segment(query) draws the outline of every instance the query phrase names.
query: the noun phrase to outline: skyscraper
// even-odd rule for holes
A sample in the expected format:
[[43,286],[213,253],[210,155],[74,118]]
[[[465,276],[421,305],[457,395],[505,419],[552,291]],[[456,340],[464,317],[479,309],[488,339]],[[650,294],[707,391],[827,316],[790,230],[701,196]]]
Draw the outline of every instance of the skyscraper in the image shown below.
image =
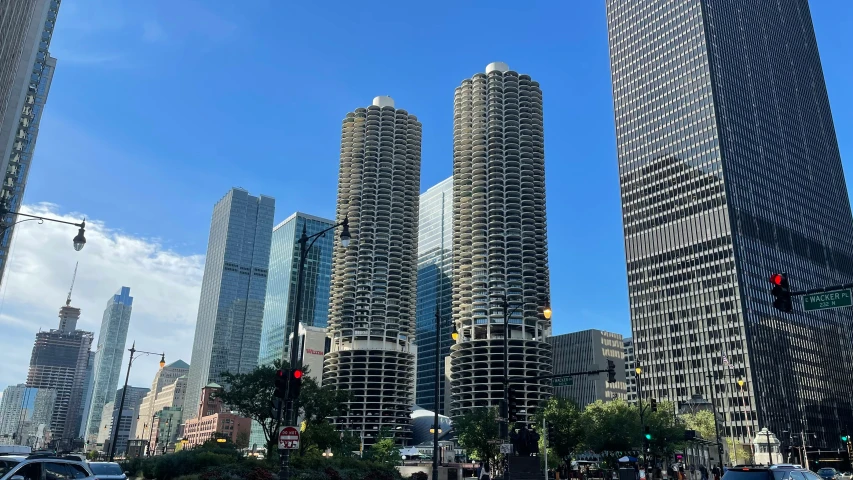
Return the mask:
[[268,274],[275,200],[264,195],[252,196],[242,188],[233,188],[215,204],[213,212],[186,395],[189,404],[184,419],[194,418],[198,410],[192,406],[200,399],[202,388],[210,382],[221,382],[220,375],[226,371],[233,373],[247,373],[256,368],[258,363],[264,306]]
[[25,445],[33,447],[40,445],[45,433],[45,429],[49,427],[57,392],[47,388],[38,389],[22,385],[8,386],[3,392],[2,402],[0,402],[0,445]]
[[[546,222],[544,145],[542,95],[538,82],[509,69],[505,63],[495,62],[488,65],[485,73],[478,73],[457,87],[454,100],[453,241],[453,318],[460,337],[451,349],[452,417],[473,408],[500,405],[504,397],[504,336],[509,335],[509,377],[529,376],[551,372],[550,346],[544,341],[551,331],[551,322],[543,316],[550,301]],[[516,383],[521,422],[525,423],[540,401],[551,393],[550,384]],[[509,332],[504,332],[501,302],[505,294],[509,304]]]
[[561,374],[606,369],[609,361],[614,361],[617,381],[609,384],[606,374],[576,376],[572,378],[572,385],[554,385],[553,396],[572,399],[582,408],[598,400],[608,401],[617,398],[625,399],[626,391],[624,367],[623,340],[620,334],[592,329],[548,337],[547,342],[552,346],[553,364],[553,374]]
[[90,351],[85,372],[83,392],[84,392],[82,413],[81,420],[79,427],[79,438],[86,438],[86,430],[91,404],[94,386],[94,368],[96,352]]
[[[258,365],[272,365],[274,360],[289,359],[289,340],[291,332],[287,327],[288,319],[292,317],[296,299],[296,285],[298,272],[300,249],[298,241],[304,229],[309,236],[334,225],[333,221],[296,212],[273,229],[261,341],[260,355],[258,361]],[[329,317],[329,296],[332,253],[334,234],[330,233],[318,239],[308,253],[305,265],[303,281],[303,298],[300,321],[304,326],[325,327]]]
[[[159,369],[155,375],[150,389],[142,401],[137,412],[141,419],[137,424],[133,438],[139,438],[147,440],[153,420],[154,414],[164,407],[157,408],[158,401],[163,390],[168,386],[175,384],[179,378],[185,378],[189,371],[189,365],[182,360],[178,360]],[[179,393],[179,398],[174,398],[174,392],[165,406],[171,407],[175,405],[179,407],[183,405],[183,387]]]
[[26,383],[28,387],[55,390],[56,396],[49,427],[54,439],[73,439],[78,438],[83,409],[82,403],[85,395],[86,373],[91,345],[94,337],[93,333],[76,329],[81,310],[70,305],[70,293],[66,305],[60,309],[60,328],[37,334],[33,349]]
[[118,385],[121,374],[121,367],[131,315],[133,298],[130,294],[130,287],[122,287],[119,291],[109,299],[103,315],[97,346],[93,371],[93,389],[87,424],[87,440],[91,442],[98,434],[103,406],[108,402],[113,400],[113,395]]
[[[0,13],[0,171],[5,172],[4,180],[0,186],[0,203],[13,212],[19,211],[23,197],[40,123],[56,64],[56,59],[50,56],[48,51],[61,0],[9,0]],[[0,282],[4,273],[16,219],[14,215],[7,215],[0,219],[0,224],[8,227],[0,236]]]
[[353,243],[344,249],[337,240],[334,253],[328,334],[331,339],[330,353],[325,354],[323,384],[349,391],[352,395],[347,416],[336,420],[336,427],[363,434],[367,446],[374,444],[378,431],[387,428],[399,443],[411,437],[410,412],[414,402],[416,281],[417,277],[417,217],[419,196],[422,126],[415,116],[402,109],[396,109],[391,97],[375,97],[371,106],[348,113],[343,121],[336,222],[348,217]]
[[[444,360],[450,353],[452,325],[452,233],[453,229],[452,218],[453,181],[451,177],[430,188],[420,196],[418,239],[418,266],[416,320],[417,361],[416,404],[428,410],[438,408],[440,413],[444,414],[445,383],[444,378]],[[442,322],[441,335],[437,344],[436,337],[436,311],[437,307]],[[436,380],[440,382],[439,405],[435,407],[434,390]],[[440,358],[439,378],[435,379],[435,365],[436,353]]]
[[[637,362],[641,368],[640,396],[686,402],[693,394],[716,400],[725,435],[745,440],[756,426],[776,431],[815,431],[814,447],[836,448],[840,430],[853,425],[849,387],[853,382],[850,311],[836,310],[784,314],[772,309],[768,276],[774,272],[788,272],[794,291],[853,281],[853,221],[819,55],[807,1],[737,2],[718,0],[666,0],[651,2],[606,1],[632,329]],[[737,379],[746,381],[742,399]]]

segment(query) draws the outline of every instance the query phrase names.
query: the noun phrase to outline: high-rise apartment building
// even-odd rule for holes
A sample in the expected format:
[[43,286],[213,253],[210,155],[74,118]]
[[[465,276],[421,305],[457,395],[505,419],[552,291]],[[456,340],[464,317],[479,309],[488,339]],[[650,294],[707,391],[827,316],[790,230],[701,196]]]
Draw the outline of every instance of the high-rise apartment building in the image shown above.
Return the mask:
[[[504,336],[509,338],[509,374],[512,378],[551,373],[550,345],[544,340],[550,334],[551,323],[543,314],[550,301],[546,223],[544,142],[541,88],[530,76],[517,73],[501,62],[494,62],[456,88],[454,103],[453,231],[453,318],[460,337],[451,349],[452,417],[474,408],[500,405],[504,397]],[[513,384],[518,391],[522,423],[526,422],[540,401],[551,394],[550,382]],[[505,331],[501,302],[505,295],[509,305],[509,331]]]
[[[333,226],[333,221],[297,212],[273,228],[261,342],[258,365],[272,365],[275,360],[290,359],[290,327],[296,300],[296,287],[298,272],[300,249],[298,241],[304,231],[309,236]],[[307,254],[303,279],[303,296],[299,321],[303,326],[326,327],[329,314],[329,295],[334,234],[330,233],[317,240]]]
[[635,403],[637,400],[637,394],[636,371],[637,364],[635,360],[635,356],[633,338],[629,337],[623,339],[623,351],[625,371],[626,399],[629,403]]
[[[275,202],[272,197],[250,195],[245,189],[233,188],[214,206],[202,285],[186,395],[194,404],[200,397],[202,388],[210,382],[219,382],[222,372],[247,373],[256,368],[258,364],[269,263]],[[197,408],[186,409],[184,419],[195,418]]]
[[123,287],[108,300],[103,316],[95,356],[95,363],[93,369],[93,385],[86,430],[86,438],[90,443],[98,434],[98,429],[101,423],[101,413],[104,405],[113,399],[113,395],[118,385],[121,374],[121,367],[132,310],[133,297],[130,297],[130,287]]
[[[432,412],[437,407],[440,414],[446,414],[444,407],[445,389],[444,373],[445,359],[450,353],[452,325],[452,237],[453,181],[451,177],[430,188],[420,195],[418,239],[418,264],[416,322],[416,339],[418,350],[416,388],[416,404]],[[436,381],[439,382],[439,404],[435,406],[434,390]],[[437,341],[436,320],[437,309],[441,324],[440,336]],[[440,368],[437,380],[435,374],[436,354],[440,357]]]
[[[165,407],[183,406],[183,393],[185,389],[186,377],[189,371],[189,365],[181,359],[159,369],[155,375],[150,389],[140,404],[138,415],[143,419],[137,425],[133,438],[148,439],[141,430],[150,428],[153,418],[157,411]],[[183,386],[176,392],[174,386],[169,393],[164,395],[164,389],[176,383],[183,378]],[[158,402],[158,400],[165,400],[168,396],[168,402]]]
[[547,342],[552,346],[553,374],[559,374],[607,369],[609,359],[615,363],[617,381],[609,384],[607,374],[573,376],[571,385],[559,385],[553,387],[553,396],[572,399],[582,408],[598,400],[626,399],[624,376],[623,338],[620,334],[592,329],[582,331],[548,337]]
[[68,440],[78,438],[82,416],[89,356],[94,334],[76,329],[81,309],[70,306],[70,294],[66,304],[60,310],[60,328],[38,333],[33,348],[26,385],[33,388],[54,390],[56,394],[49,429],[53,438]]
[[[776,431],[815,431],[814,447],[836,449],[840,431],[853,425],[853,407],[848,389],[853,382],[853,323],[848,309],[804,313],[798,304],[790,315],[772,308],[768,276],[775,271],[789,274],[794,291],[853,281],[853,221],[817,45],[807,0],[736,2],[720,0],[664,0],[652,2],[606,0],[629,292],[634,346],[641,373],[641,396],[683,402],[695,395],[716,400],[725,435],[745,439],[756,426]],[[743,403],[736,381],[745,379]]]
[[373,445],[379,431],[387,428],[399,443],[411,437],[410,413],[414,400],[415,357],[415,320],[417,265],[417,239],[422,127],[416,116],[396,107],[390,96],[375,97],[371,106],[348,113],[343,121],[336,221],[341,222],[348,217],[353,243],[344,249],[337,240],[334,253],[328,334],[331,339],[330,352],[325,355],[323,384],[349,391],[352,396],[347,415],[336,421],[337,429],[363,433],[366,445]]
[[[10,0],[4,3],[0,16],[0,171],[5,172],[4,180],[0,186],[0,203],[13,213],[19,211],[23,197],[38,134],[41,116],[45,105],[57,60],[50,56],[48,51],[61,0]],[[0,282],[4,274],[16,220],[15,215],[5,215],[0,222],[6,228],[0,236]]]

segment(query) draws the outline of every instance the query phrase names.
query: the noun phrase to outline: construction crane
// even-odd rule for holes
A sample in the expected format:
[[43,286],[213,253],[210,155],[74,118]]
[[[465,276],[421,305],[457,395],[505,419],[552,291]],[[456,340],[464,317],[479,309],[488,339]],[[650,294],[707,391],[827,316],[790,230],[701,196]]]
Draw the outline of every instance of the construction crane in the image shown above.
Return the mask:
[[79,262],[75,263],[75,268],[74,273],[72,278],[71,287],[70,287],[66,302],[66,306],[70,306],[71,298],[71,296],[76,278],[77,268],[79,266]]

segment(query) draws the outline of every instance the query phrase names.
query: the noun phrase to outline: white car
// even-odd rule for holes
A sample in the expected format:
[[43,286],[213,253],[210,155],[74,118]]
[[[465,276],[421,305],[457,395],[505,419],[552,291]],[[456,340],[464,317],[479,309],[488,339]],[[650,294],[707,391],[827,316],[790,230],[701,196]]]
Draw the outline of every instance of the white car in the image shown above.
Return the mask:
[[44,454],[34,454],[29,456],[7,455],[0,455],[0,480],[63,480],[67,479],[82,480],[95,480],[87,464],[75,458]]

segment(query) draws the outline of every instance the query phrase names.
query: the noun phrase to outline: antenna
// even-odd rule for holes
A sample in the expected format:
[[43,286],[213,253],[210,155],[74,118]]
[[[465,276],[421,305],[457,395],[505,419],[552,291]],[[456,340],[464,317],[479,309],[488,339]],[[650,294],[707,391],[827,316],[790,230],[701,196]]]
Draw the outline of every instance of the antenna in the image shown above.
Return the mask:
[[79,261],[75,264],[75,268],[74,273],[72,278],[71,287],[70,287],[66,302],[66,306],[70,306],[71,298],[71,296],[76,278],[77,269],[79,265]]

